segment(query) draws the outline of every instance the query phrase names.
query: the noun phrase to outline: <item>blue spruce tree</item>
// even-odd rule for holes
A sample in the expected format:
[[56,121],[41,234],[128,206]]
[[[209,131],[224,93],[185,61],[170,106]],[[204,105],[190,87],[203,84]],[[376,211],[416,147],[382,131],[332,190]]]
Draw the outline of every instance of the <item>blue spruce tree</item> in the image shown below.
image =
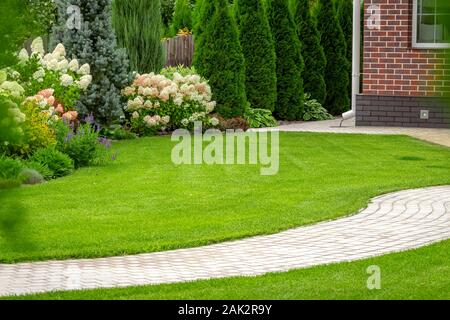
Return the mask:
[[86,92],[81,98],[77,106],[81,114],[93,113],[97,120],[106,124],[117,122],[123,115],[121,89],[130,81],[129,64],[126,52],[122,49],[117,49],[115,36],[111,20],[111,0],[57,0],[58,20],[53,29],[52,38],[52,47],[59,43],[63,43],[66,49],[68,58],[77,58],[81,64],[87,63],[91,66],[92,83]]

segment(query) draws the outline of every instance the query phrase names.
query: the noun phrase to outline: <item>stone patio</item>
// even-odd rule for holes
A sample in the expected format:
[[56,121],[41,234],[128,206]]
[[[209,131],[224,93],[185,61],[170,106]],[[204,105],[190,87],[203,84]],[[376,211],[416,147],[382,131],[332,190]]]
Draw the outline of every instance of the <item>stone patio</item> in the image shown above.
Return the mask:
[[277,128],[281,131],[294,132],[311,132],[334,133],[361,134],[377,134],[400,135],[407,135],[422,140],[450,147],[450,129],[413,128],[395,127],[355,127],[355,120],[347,120],[342,123],[342,127],[340,127],[341,121],[339,118],[334,120],[309,122],[296,122],[282,125]]

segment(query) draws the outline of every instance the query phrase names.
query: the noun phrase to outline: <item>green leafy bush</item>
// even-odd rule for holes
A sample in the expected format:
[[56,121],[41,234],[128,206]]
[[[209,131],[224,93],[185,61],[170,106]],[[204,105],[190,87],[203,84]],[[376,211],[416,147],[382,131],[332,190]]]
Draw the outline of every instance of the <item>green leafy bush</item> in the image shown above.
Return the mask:
[[22,163],[18,160],[3,156],[0,156],[0,189],[18,186],[22,183],[21,182],[20,175],[24,167]]
[[305,95],[304,111],[303,120],[306,121],[312,121],[329,120],[335,118],[330,114],[329,114],[325,108],[315,99],[310,99],[311,96],[308,94]]
[[302,74],[304,67],[304,62],[301,53],[301,45],[297,33],[297,29],[293,17],[290,12],[287,0],[269,0],[269,5],[268,14],[275,45],[277,72],[277,98],[274,115],[279,120],[296,120],[300,119],[303,113],[302,109],[303,103],[303,89]]
[[21,126],[25,120],[25,116],[20,110],[17,103],[13,102],[10,97],[0,94],[0,153],[7,152],[10,144],[19,144],[22,140],[24,135]]
[[[62,43],[65,47],[68,56],[77,57],[80,65],[89,64],[92,77],[92,83],[82,95],[77,104],[77,109],[83,116],[92,112],[100,122],[109,124],[119,121],[123,116],[122,104],[120,90],[129,82],[129,62],[127,57],[126,50],[117,48],[116,38],[111,19],[111,0],[76,0],[60,0],[55,2],[58,10],[57,21],[54,25],[51,40],[51,46]],[[75,4],[80,8],[82,18],[81,29],[67,27],[67,7]],[[153,14],[148,8],[155,8],[148,4],[159,4],[159,0],[147,2],[146,13]],[[142,28],[141,33],[147,32],[146,28]],[[142,14],[142,19],[148,16]]]
[[196,75],[198,74],[195,68],[196,67],[186,67],[182,65],[179,65],[175,67],[174,66],[170,67],[166,67],[161,70],[160,74],[170,79],[174,79],[175,72],[176,73],[177,73],[184,77],[192,75]]
[[155,134],[160,131],[182,128],[192,129],[195,122],[202,122],[204,127],[217,124],[218,120],[208,116],[214,110],[216,103],[211,100],[212,92],[207,80],[194,73],[194,69],[177,67],[163,70],[162,74],[148,74],[138,75],[131,85],[123,89],[123,94],[128,100],[125,110],[128,117],[131,128],[134,133],[142,136]]
[[36,103],[32,101],[26,101],[21,107],[21,112],[25,115],[25,119],[21,126],[23,133],[23,140],[18,143],[10,143],[7,147],[7,152],[24,158],[28,157],[39,149],[47,147],[56,143],[55,134],[48,124],[48,115],[42,112],[42,111]]
[[246,111],[245,118],[251,128],[259,128],[274,127],[278,125],[276,119],[272,116],[272,112],[270,110],[264,109],[258,109],[250,108]]
[[28,169],[36,171],[46,180],[51,180],[53,176],[53,172],[49,169],[47,165],[36,161],[32,161],[28,160],[25,164]]
[[217,118],[219,122],[218,129],[222,131],[224,131],[228,129],[237,130],[241,130],[246,131],[249,129],[249,125],[246,119],[242,117],[236,117],[227,119],[217,115]]
[[69,175],[73,172],[74,168],[74,164],[72,159],[67,155],[59,151],[54,147],[49,147],[47,148],[38,150],[30,159],[31,162],[37,162],[48,167],[52,172],[52,178],[63,177]]
[[89,124],[84,124],[79,126],[76,130],[69,128],[68,132],[62,144],[60,142],[57,146],[58,150],[66,154],[73,160],[75,168],[85,167],[91,165],[96,158],[98,149],[101,145],[98,140],[99,136],[98,132]]

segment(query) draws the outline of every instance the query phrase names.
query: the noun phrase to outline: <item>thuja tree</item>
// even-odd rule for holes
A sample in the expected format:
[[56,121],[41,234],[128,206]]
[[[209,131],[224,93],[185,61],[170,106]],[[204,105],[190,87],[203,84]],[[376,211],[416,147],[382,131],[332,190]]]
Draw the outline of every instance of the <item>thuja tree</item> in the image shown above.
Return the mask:
[[325,101],[325,107],[331,113],[335,115],[340,114],[349,109],[350,101],[347,92],[349,83],[349,79],[346,52],[346,45],[344,35],[338,19],[334,1],[326,0],[319,0],[317,12],[317,18],[318,28],[321,38],[321,43],[325,53],[327,62],[325,72],[325,78],[327,91],[327,95]]
[[192,12],[191,5],[189,0],[176,0],[175,9],[171,26],[171,36],[175,36],[180,29],[186,28],[192,31]]
[[297,35],[294,19],[289,10],[288,0],[269,0],[268,16],[275,44],[276,60],[277,88],[277,97],[274,115],[281,120],[293,120],[300,119],[303,114],[303,86],[301,77],[304,66],[303,59],[301,55],[301,44]]
[[126,49],[129,57],[132,70],[142,73],[159,72],[165,63],[161,39],[162,28],[161,9],[161,2],[158,0],[114,0],[113,5],[113,19],[118,45]]
[[52,46],[60,42],[65,45],[68,57],[76,57],[82,64],[87,63],[91,66],[92,84],[82,96],[77,107],[82,114],[93,113],[97,120],[108,124],[120,120],[123,115],[121,96],[121,90],[129,81],[129,65],[125,50],[116,49],[116,40],[111,21],[111,0],[58,0],[57,4],[58,10],[58,19],[53,29],[52,38]]
[[353,29],[353,5],[352,0],[339,0],[339,4],[338,15],[341,27],[345,38],[346,46],[346,51],[347,67],[349,78],[348,90],[349,99],[351,99],[351,90],[352,68],[351,62],[352,60],[352,51]]
[[303,72],[303,83],[304,91],[312,96],[311,98],[315,99],[322,104],[325,102],[326,92],[326,86],[324,77],[326,64],[325,54],[320,42],[320,36],[315,22],[312,16],[309,4],[309,0],[292,0],[291,2],[295,20],[297,27],[298,36],[302,43],[302,54],[305,64],[305,68]]
[[269,22],[265,10],[264,4],[262,0],[238,0],[235,8],[237,16],[239,20],[240,32],[240,41],[245,59],[246,79],[246,90],[247,98],[252,107],[274,111],[276,98],[276,62],[275,49]]
[[205,28],[205,24],[212,15],[214,11],[215,6],[214,4],[214,0],[197,0],[194,7],[192,14],[193,24],[193,31],[196,38],[201,35]]
[[[228,0],[203,1],[202,13],[200,13],[201,19],[202,31],[196,44],[196,50],[194,60],[196,69],[200,74],[208,79],[213,93],[213,98],[217,103],[217,111],[226,118],[231,118],[237,116],[243,115],[246,106],[245,81],[245,63],[241,48],[237,26],[235,20],[232,16],[228,4]],[[212,15],[208,15],[212,11]]]

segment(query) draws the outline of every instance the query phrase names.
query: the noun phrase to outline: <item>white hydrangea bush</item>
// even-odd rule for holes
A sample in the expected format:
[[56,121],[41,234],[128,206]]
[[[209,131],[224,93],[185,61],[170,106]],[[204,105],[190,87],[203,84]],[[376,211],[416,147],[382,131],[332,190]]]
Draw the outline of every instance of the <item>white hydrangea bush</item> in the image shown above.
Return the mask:
[[168,72],[164,69],[161,75],[153,73],[141,75],[137,74],[132,84],[123,89],[122,93],[126,97],[128,101],[124,109],[129,116],[131,127],[133,131],[141,135],[151,134],[158,131],[171,130],[178,128],[193,129],[194,122],[201,121],[205,127],[212,127],[217,126],[219,122],[216,118],[210,117],[217,103],[212,100],[211,88],[205,79],[201,78],[194,70],[183,68],[183,74],[177,71],[173,72]]
[[89,87],[92,81],[92,77],[90,73],[90,67],[88,64],[80,65],[77,59],[70,60],[66,58],[66,52],[65,48],[62,44],[58,44],[52,53],[46,53],[44,47],[42,38],[38,37],[31,43],[31,54],[24,48],[18,54],[18,64],[8,70],[8,77],[15,81],[19,82],[25,89],[24,95],[38,101],[51,101],[51,103],[46,105],[44,111],[48,113],[53,113],[52,116],[66,118],[70,116],[72,117],[76,114],[75,109],[76,103],[80,99],[81,93]]

